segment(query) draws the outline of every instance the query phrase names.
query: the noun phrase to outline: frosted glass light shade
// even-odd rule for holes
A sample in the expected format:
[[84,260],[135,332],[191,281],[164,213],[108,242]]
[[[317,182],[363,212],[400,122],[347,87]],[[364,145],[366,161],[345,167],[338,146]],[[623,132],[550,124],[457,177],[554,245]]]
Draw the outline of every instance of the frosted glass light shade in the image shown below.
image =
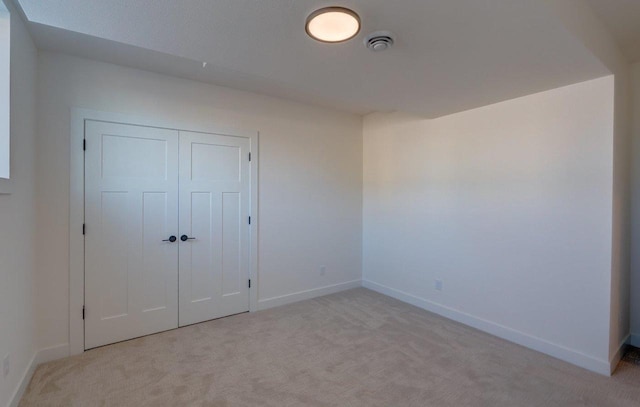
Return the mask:
[[307,18],[306,25],[307,34],[318,41],[330,43],[337,43],[346,41],[356,36],[360,30],[360,19],[357,13],[349,9],[340,7],[327,7],[314,12]]

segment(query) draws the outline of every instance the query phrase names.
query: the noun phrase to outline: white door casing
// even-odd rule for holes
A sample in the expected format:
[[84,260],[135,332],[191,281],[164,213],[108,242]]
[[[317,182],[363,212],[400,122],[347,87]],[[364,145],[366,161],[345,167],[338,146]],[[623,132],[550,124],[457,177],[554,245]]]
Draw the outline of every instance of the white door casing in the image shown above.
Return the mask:
[[178,242],[162,241],[178,233],[178,131],[149,127],[92,121],[87,121],[85,127],[86,146],[85,159],[85,216],[87,228],[85,239],[85,302],[87,310],[85,321],[85,349],[91,348],[177,327],[178,317]]
[[221,317],[249,311],[250,248],[250,229],[249,218],[251,210],[250,196],[251,192],[249,155],[251,146],[249,138],[180,131],[180,217],[180,234],[190,239],[180,242],[179,259],[179,325],[183,326]]

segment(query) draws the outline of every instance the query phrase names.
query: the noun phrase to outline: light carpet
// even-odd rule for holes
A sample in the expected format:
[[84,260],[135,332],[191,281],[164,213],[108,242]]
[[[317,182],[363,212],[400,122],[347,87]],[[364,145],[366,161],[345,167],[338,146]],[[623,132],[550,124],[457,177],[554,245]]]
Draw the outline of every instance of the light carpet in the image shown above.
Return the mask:
[[623,360],[613,378],[601,376],[451,321],[415,307],[361,288],[256,313],[238,315],[96,349],[81,355],[39,366],[19,406],[272,406],[276,407],[295,406],[487,406],[640,406],[640,367]]

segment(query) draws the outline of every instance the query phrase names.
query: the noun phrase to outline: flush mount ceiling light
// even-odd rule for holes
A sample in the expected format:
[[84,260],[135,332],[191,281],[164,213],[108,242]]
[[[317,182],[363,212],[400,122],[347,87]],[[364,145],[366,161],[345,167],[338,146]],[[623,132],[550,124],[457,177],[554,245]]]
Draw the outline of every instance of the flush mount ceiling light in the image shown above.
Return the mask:
[[360,30],[360,18],[357,13],[349,9],[341,7],[327,7],[317,10],[310,14],[306,21],[306,31],[308,35],[318,41],[329,43],[338,43],[346,41],[356,36]]

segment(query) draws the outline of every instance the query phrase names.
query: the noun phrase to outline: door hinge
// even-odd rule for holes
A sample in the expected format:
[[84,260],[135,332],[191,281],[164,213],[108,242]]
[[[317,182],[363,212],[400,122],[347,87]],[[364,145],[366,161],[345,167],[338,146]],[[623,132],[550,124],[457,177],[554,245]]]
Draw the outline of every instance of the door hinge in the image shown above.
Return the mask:
[[250,151],[248,154],[248,158],[250,162],[252,160],[252,156]]
[[86,139],[83,139],[83,150],[86,151],[86,145],[87,147],[86,140]]
[[251,288],[251,281],[249,278],[248,283],[248,287]]
[[86,233],[86,224],[83,223],[82,230],[82,234],[85,235]]
[[251,225],[251,218],[249,215],[248,220],[248,224]]
[[85,320],[85,307],[83,304],[82,313],[82,319]]

